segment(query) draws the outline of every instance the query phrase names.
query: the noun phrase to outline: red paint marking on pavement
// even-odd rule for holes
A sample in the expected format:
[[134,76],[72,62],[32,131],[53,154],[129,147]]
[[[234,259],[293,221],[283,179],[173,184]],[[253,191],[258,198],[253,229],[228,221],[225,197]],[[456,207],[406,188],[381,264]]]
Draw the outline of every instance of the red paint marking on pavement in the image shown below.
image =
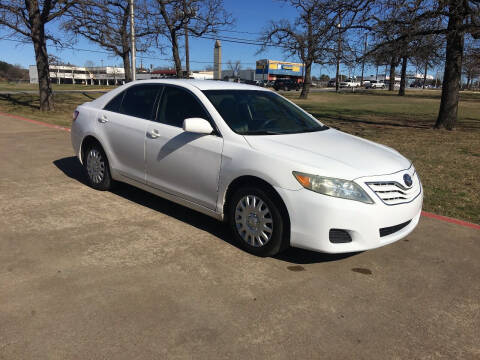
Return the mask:
[[13,118],[32,123],[39,125],[45,126],[47,127],[65,131],[70,132],[70,128],[68,128],[52,124],[47,123],[40,121],[29,119],[21,116],[9,114],[8,113],[0,112],[0,116],[1,115]]
[[464,221],[457,219],[443,216],[423,211],[422,212],[423,216],[443,221],[456,224],[458,225],[467,227],[480,230],[480,225],[475,224]]

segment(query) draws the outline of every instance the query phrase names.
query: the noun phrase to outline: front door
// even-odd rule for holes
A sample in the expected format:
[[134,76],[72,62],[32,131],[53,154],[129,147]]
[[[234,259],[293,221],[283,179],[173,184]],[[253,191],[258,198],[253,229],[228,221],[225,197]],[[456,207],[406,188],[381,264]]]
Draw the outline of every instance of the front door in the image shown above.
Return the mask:
[[217,133],[208,135],[185,132],[182,127],[184,119],[196,117],[211,120],[207,112],[194,94],[183,88],[172,86],[165,86],[159,107],[157,121],[149,124],[147,129],[146,144],[146,176],[147,184],[159,189],[215,211],[218,192],[218,186],[223,140]]

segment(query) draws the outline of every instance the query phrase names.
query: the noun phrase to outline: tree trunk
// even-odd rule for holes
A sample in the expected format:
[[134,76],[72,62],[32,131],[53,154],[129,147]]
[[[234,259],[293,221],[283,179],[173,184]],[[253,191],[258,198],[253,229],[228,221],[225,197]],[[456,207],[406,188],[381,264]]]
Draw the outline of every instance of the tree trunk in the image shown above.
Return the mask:
[[172,53],[175,66],[176,74],[177,79],[182,77],[182,66],[180,58],[179,50],[178,41],[176,33],[172,32],[171,33],[171,37]]
[[189,48],[189,44],[188,27],[186,24],[184,29],[185,33],[185,56],[186,74],[186,78],[189,78],[190,76],[190,63]]
[[34,48],[39,84],[40,110],[43,111],[49,111],[54,109],[54,104],[53,93],[51,87],[49,70],[48,55],[46,46],[46,42],[44,24],[41,19],[38,9],[38,3],[34,2],[27,2],[30,6],[29,10],[31,26],[31,37]]
[[423,84],[422,88],[425,89],[426,85],[427,74],[428,66],[428,62],[426,62],[425,65],[424,71]]
[[307,99],[309,94],[311,83],[311,72],[312,62],[308,60],[305,64],[305,75],[304,80],[302,86],[302,90],[300,96],[301,99]]
[[408,60],[407,56],[404,56],[402,60],[401,74],[400,87],[398,95],[401,96],[405,96],[406,80],[406,73]]
[[395,57],[392,57],[390,63],[390,72],[389,91],[394,91],[395,79],[395,70],[397,63],[396,65]]
[[126,83],[132,81],[132,72],[130,60],[130,52],[131,51],[127,50],[122,55],[123,64],[125,73],[125,81]]
[[449,18],[446,49],[446,57],[441,99],[439,114],[434,127],[439,128],[444,127],[448,130],[452,130],[455,126],[457,120],[459,96],[462,67],[464,40],[464,33],[458,29],[463,25],[463,19],[461,13],[462,8],[461,4],[457,4],[457,0],[450,0]]

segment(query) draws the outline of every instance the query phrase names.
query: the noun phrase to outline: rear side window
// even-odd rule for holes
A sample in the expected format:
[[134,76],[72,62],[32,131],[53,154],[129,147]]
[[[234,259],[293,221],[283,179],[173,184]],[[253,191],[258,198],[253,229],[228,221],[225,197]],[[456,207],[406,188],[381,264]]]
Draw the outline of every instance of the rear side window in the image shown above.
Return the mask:
[[202,118],[208,120],[209,117],[197,98],[189,92],[183,89],[175,87],[166,87],[163,94],[159,110],[159,122],[169,125],[179,127],[183,127],[183,121],[188,118]]
[[126,91],[119,109],[119,112],[127,115],[149,120],[153,119],[154,106],[156,101],[157,96],[161,90],[161,86],[157,85],[149,85],[139,85],[130,87]]
[[126,92],[121,92],[121,93],[114,97],[104,108],[104,110],[115,112],[119,112],[120,106],[122,102],[123,97],[125,93]]

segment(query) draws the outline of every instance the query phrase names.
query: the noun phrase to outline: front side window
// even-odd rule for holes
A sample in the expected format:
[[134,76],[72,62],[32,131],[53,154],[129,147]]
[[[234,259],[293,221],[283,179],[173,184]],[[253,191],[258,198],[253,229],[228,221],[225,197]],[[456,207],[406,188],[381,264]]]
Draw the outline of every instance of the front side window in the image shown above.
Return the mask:
[[220,114],[229,127],[238,134],[245,135],[266,135],[287,134],[318,131],[328,129],[328,128],[292,104],[282,97],[272,92],[267,91],[245,90],[206,90],[204,93]]
[[183,127],[183,121],[188,118],[202,118],[208,120],[209,117],[197,98],[189,92],[183,89],[175,87],[169,87],[167,86],[164,91],[160,105],[158,115],[158,120],[162,123],[173,126],[179,127]]
[[157,96],[161,89],[161,85],[152,85],[146,84],[144,85],[136,85],[127,89],[119,110],[120,113],[148,120],[152,120],[153,118],[154,107]]

